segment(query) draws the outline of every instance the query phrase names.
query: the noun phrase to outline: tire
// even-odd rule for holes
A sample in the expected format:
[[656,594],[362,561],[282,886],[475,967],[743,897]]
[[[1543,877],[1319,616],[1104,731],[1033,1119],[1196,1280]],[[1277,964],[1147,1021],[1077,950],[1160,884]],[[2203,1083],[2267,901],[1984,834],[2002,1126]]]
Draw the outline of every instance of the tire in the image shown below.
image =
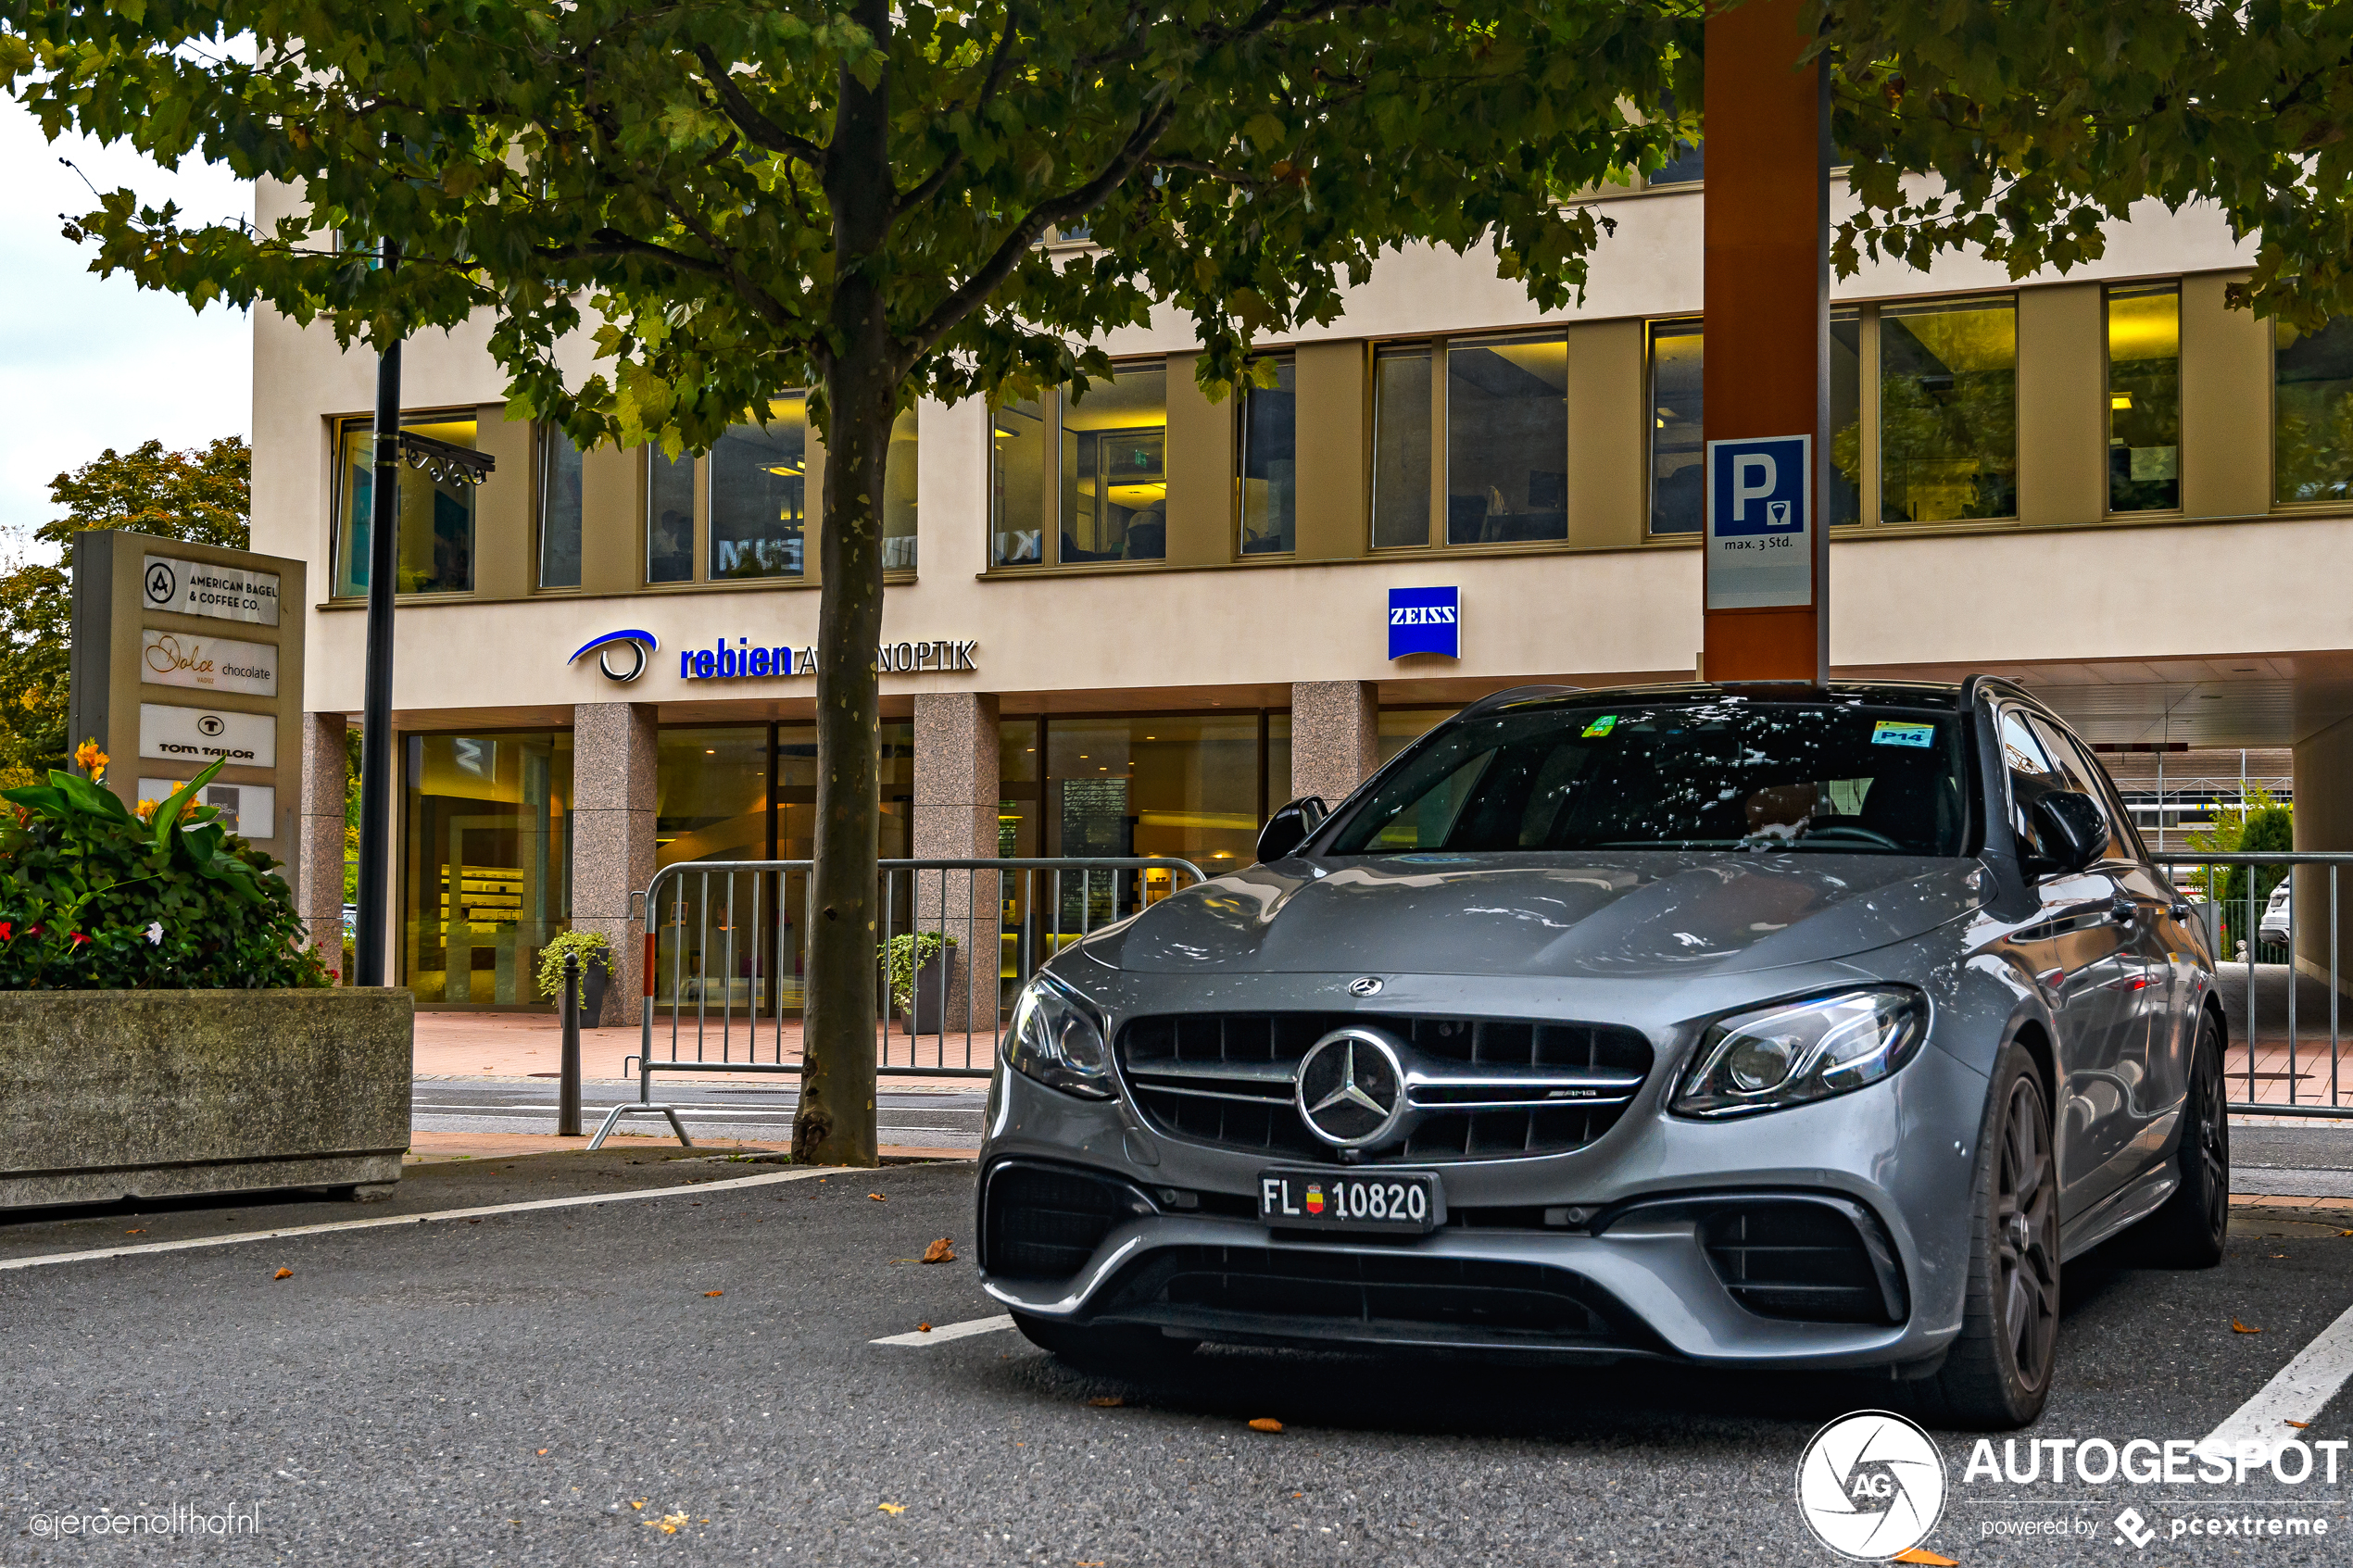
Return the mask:
[[2026,1426],[2040,1415],[2048,1399],[2056,1360],[2060,1284],[2057,1182],[2051,1112],[2039,1074],[2028,1054],[2014,1044],[2005,1048],[1994,1075],[1971,1206],[1971,1243],[1962,1326],[1937,1374],[1917,1386],[1916,1401],[1931,1423],[1964,1429],[2004,1430]]
[[1032,1343],[1077,1370],[1101,1374],[1140,1376],[1164,1371],[1187,1358],[1196,1347],[1196,1341],[1171,1338],[1153,1328],[1131,1325],[1092,1325],[1065,1323],[1017,1312],[1012,1314],[1018,1331]]
[[2222,1260],[2227,1236],[2230,1185],[2227,1098],[2223,1083],[2221,1032],[2211,1014],[2202,1010],[2189,1070],[2182,1126],[2175,1155],[2180,1185],[2164,1205],[2133,1229],[2133,1261],[2161,1268],[2197,1269],[2213,1267]]

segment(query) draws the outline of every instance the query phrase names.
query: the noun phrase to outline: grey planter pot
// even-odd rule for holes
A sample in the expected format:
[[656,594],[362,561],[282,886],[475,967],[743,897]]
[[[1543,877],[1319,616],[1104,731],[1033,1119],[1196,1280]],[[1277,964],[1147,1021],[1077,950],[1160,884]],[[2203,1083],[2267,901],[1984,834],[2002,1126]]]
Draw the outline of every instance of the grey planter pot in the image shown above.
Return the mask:
[[0,993],[0,1208],[317,1186],[342,1188],[361,1198],[388,1195],[409,1141],[414,1003],[406,989],[342,987],[318,990],[57,991]]
[[910,1035],[937,1034],[941,1031],[940,1015],[943,977],[950,960],[950,953],[943,952],[917,966],[912,982],[912,1009],[902,1010],[902,1021],[907,1023]]
[[584,971],[581,988],[582,996],[579,1022],[582,1028],[598,1027],[610,972],[603,964],[592,963]]

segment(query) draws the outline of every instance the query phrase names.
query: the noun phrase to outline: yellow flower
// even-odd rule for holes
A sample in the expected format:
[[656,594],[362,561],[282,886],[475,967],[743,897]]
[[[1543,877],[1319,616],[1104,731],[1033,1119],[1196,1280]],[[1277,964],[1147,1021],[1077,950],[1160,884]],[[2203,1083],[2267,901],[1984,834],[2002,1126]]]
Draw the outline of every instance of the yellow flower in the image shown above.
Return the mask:
[[94,781],[102,780],[110,759],[95,743],[94,738],[87,739],[75,750],[73,760]]
[[135,814],[142,822],[151,822],[154,813],[159,803],[151,799],[141,799],[136,804]]

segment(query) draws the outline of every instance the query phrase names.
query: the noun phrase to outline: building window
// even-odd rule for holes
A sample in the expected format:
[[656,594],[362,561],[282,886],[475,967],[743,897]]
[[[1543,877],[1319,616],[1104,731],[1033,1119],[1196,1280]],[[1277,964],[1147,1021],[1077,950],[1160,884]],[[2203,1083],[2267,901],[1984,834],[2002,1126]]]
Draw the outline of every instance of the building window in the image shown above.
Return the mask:
[[[472,591],[477,486],[434,479],[403,461],[399,470],[395,591],[400,594],[468,592]],[[363,596],[369,590],[370,542],[372,520],[372,421],[365,418],[340,420],[337,429],[338,498],[334,546],[334,594],[338,596]],[[403,414],[402,428],[431,439],[471,449],[476,445],[476,421],[472,413]]]
[[1447,542],[1453,546],[1567,539],[1567,345],[1560,333],[1502,342],[1450,345],[1447,349]]
[[1058,563],[1164,559],[1168,487],[1166,464],[1167,399],[1165,365],[1120,366],[1112,379],[1091,383],[1083,394],[1061,396],[1061,505]]
[[911,408],[897,415],[892,424],[886,461],[881,534],[882,566],[887,572],[915,572],[917,565],[918,410]]
[[660,448],[648,448],[647,577],[648,583],[689,582],[694,577],[694,458],[688,453],[671,459]]
[[540,508],[538,584],[543,588],[575,588],[581,585],[581,553],[583,495],[582,455],[561,430],[551,426],[542,428],[540,445]]
[[1864,467],[1861,424],[1863,344],[1862,312],[1856,307],[1832,308],[1830,324],[1831,403],[1829,442],[1828,491],[1822,513],[1831,527],[1859,523],[1863,517],[1861,487]]
[[2108,383],[2109,509],[2113,512],[2171,510],[2180,508],[2180,330],[2179,284],[2170,283],[2110,287],[2106,294]]
[[1431,478],[1433,418],[1432,350],[1427,345],[1378,349],[1374,361],[1375,420],[1372,533],[1375,548],[1427,546],[1430,541]]
[[1277,383],[1272,387],[1248,386],[1239,400],[1239,424],[1240,554],[1289,554],[1295,549],[1297,499],[1295,362],[1290,357],[1275,359]]
[[401,941],[403,975],[419,1000],[443,1006],[553,1006],[538,994],[535,978],[540,950],[569,925],[573,738],[567,731],[470,734],[413,734],[406,737],[407,853]]
[[992,409],[991,562],[997,568],[1044,565],[1046,537],[1051,526],[1045,477],[1052,467],[1050,451],[1057,427],[1050,423],[1046,400],[1028,399]]
[[1651,480],[1650,492],[1650,531],[1655,534],[1690,533],[1701,531],[1705,501],[1705,468],[1703,460],[1703,391],[1704,330],[1699,320],[1652,322],[1649,331]]
[[2342,501],[2353,495],[2353,318],[2337,318],[2317,333],[2307,333],[2283,322],[2274,327],[2275,494],[2279,503]]
[[1904,522],[2015,517],[2017,509],[2016,305],[2012,296],[1881,307],[1879,318],[1882,521]]
[[768,423],[730,426],[714,445],[708,460],[710,506],[708,576],[711,581],[802,576],[804,569],[807,436],[805,397],[799,395],[772,401]]

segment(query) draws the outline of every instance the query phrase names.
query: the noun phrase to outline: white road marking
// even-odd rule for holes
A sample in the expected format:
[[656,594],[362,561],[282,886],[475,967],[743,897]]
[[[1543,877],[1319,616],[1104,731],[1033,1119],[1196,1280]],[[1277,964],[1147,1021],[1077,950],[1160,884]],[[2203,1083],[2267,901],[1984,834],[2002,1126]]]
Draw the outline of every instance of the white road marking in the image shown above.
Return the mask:
[[2268,1455],[2271,1445],[2298,1436],[2298,1428],[2289,1423],[2308,1424],[2317,1419],[2325,1405],[2353,1375],[2353,1309],[2348,1309],[2315,1337],[2251,1398],[2198,1444],[2196,1451],[2227,1459],[2240,1454],[2244,1443],[2259,1442]]
[[1013,1319],[1009,1313],[992,1317],[937,1326],[926,1332],[914,1332],[876,1338],[869,1342],[877,1345],[900,1346],[922,1346],[944,1343],[970,1336],[1013,1328]]
[[730,1179],[613,1193],[584,1195],[415,1214],[396,1215],[285,1227],[277,1229],[0,1260],[0,1273],[60,1263],[211,1248],[260,1240],[418,1224],[439,1221],[470,1220],[502,1214],[599,1205],[673,1197],[688,1192],[720,1192],[808,1179],[844,1172],[843,1168],[813,1166]]

